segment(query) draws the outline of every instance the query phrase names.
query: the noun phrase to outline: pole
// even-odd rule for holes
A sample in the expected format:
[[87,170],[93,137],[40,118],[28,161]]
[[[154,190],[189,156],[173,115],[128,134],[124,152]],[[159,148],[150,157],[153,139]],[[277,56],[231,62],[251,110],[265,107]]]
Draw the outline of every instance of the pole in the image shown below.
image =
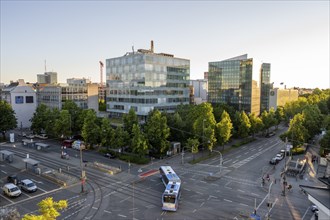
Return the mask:
[[84,191],[85,176],[83,168],[82,159],[82,150],[80,145],[80,160],[81,174],[81,193],[85,192]]
[[270,198],[270,193],[271,187],[273,183],[273,181],[272,181],[269,187],[268,194],[268,208],[267,219],[270,219],[270,211],[271,207]]

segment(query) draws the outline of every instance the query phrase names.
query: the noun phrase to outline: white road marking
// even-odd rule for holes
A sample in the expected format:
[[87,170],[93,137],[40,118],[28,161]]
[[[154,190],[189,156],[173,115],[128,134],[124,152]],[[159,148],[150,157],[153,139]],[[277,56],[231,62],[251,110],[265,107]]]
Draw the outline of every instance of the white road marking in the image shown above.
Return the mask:
[[259,197],[259,195],[255,193],[251,193],[251,195],[253,195]]
[[204,202],[199,206],[202,207],[203,206],[205,202]]
[[95,207],[91,207],[96,210],[99,208]]
[[194,209],[193,212],[194,213],[198,210]]
[[248,208],[248,205],[247,204],[239,203],[239,204],[243,206],[247,206]]
[[225,161],[222,163],[224,164],[228,162],[232,161],[232,159],[230,159]]
[[244,194],[245,191],[238,189],[237,191],[243,192]]
[[127,218],[127,216],[120,214],[117,215],[124,218]]
[[129,199],[130,198],[132,198],[130,196],[120,201],[120,203],[121,203]]
[[110,214],[113,212],[105,210],[103,211]]
[[225,199],[224,200],[224,201],[231,202],[233,201]]

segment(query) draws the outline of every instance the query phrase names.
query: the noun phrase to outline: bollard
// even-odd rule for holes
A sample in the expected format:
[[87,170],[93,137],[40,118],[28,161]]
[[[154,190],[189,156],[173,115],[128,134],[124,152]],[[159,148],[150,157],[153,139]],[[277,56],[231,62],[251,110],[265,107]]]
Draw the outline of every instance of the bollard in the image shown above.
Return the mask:
[[61,173],[61,168],[59,168],[59,173]]

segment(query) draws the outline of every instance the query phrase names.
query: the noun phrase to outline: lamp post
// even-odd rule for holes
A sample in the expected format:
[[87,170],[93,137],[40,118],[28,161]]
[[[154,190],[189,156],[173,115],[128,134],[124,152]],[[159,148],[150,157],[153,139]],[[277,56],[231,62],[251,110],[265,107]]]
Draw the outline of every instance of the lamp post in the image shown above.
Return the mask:
[[84,191],[85,177],[86,179],[85,172],[83,169],[83,165],[82,154],[82,150],[80,145],[80,159],[81,175],[81,193],[85,192]]
[[203,119],[203,125],[202,126],[203,132],[202,136],[203,148],[204,150],[204,123],[206,120],[207,119]]
[[219,163],[220,171],[220,175],[222,170],[222,165],[223,157],[221,152],[220,151],[214,150],[212,148],[212,151],[219,153],[220,157],[220,165]]
[[269,187],[268,194],[268,208],[267,219],[270,219],[270,211],[272,204],[270,201],[270,193],[273,182],[274,181],[272,181]]

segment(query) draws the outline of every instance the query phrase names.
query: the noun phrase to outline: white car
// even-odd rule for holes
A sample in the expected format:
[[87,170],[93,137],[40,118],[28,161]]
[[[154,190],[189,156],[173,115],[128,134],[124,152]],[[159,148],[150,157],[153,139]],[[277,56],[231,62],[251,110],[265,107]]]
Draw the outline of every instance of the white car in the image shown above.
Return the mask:
[[275,158],[276,160],[281,161],[283,159],[283,155],[281,154],[277,154]]
[[25,191],[28,192],[33,192],[37,191],[37,187],[35,183],[28,179],[25,179],[21,181],[20,184],[20,188]]
[[3,189],[3,193],[8,196],[11,197],[17,197],[21,195],[21,191],[15,184],[11,183],[8,183],[4,185],[2,189]]
[[26,138],[33,139],[35,136],[33,134],[30,134],[26,135]]
[[48,138],[46,134],[38,134],[40,135],[36,135],[35,137],[41,139],[47,139]]

